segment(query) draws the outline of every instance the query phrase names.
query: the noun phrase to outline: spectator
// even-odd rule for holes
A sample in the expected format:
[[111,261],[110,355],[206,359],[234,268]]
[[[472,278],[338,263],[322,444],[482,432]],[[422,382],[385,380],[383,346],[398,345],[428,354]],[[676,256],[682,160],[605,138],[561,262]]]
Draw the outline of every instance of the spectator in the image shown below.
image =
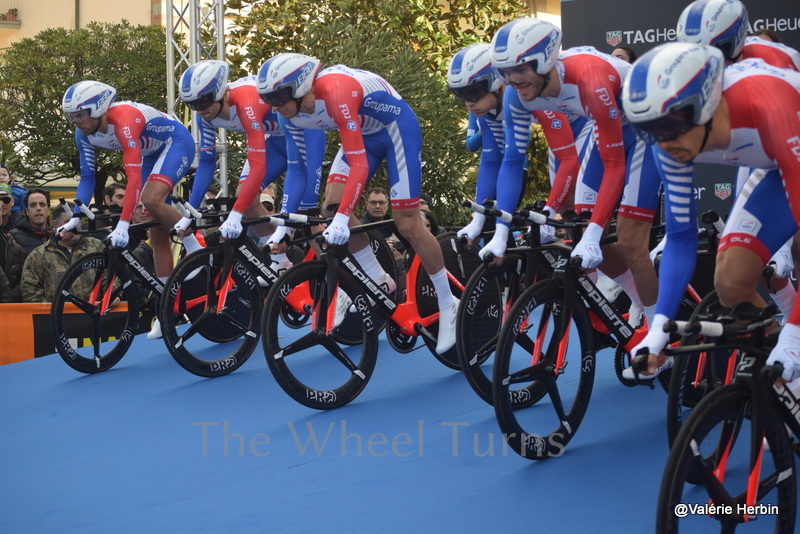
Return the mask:
[[125,186],[115,182],[105,186],[103,193],[103,205],[107,208],[111,208],[107,211],[114,213],[121,213],[124,204],[125,194]]
[[12,183],[11,172],[5,164],[0,163],[0,183],[7,183],[10,187],[15,201],[12,207],[12,215],[15,220],[23,216],[23,208],[26,191],[23,187]]
[[442,231],[435,216],[430,210],[421,210],[421,213],[425,227],[435,235],[437,235]]
[[776,32],[773,31],[766,28],[762,28],[754,32],[753,35],[754,36],[764,40],[771,41],[777,43],[781,43],[782,41]]
[[13,302],[11,295],[11,289],[9,281],[1,267],[0,269],[0,303],[9,303]]
[[26,195],[24,200],[25,212],[25,216],[17,222],[15,228],[11,230],[11,234],[28,255],[38,246],[46,242],[50,235],[51,231],[48,226],[49,218],[49,207],[47,195],[45,191],[41,189],[31,189]]
[[[388,194],[383,188],[377,187],[373,187],[367,191],[365,199],[366,209],[366,214],[359,220],[363,224],[371,223],[385,220],[388,212]],[[390,237],[393,233],[391,227],[386,227],[375,230],[376,232],[386,239]]]
[[12,214],[12,208],[15,204],[11,188],[7,183],[0,183],[0,231],[7,233],[16,225]]
[[273,215],[275,212],[275,203],[276,191],[275,182],[270,182],[262,191],[260,197],[260,201],[262,205],[269,215]]
[[630,47],[619,45],[612,51],[611,55],[632,64],[634,62],[635,62],[638,56]]
[[[22,298],[24,302],[51,302],[57,286],[64,273],[74,261],[90,253],[103,251],[103,245],[99,240],[89,237],[84,237],[71,231],[64,231],[60,239],[49,239],[43,244],[38,246],[30,253],[25,261],[22,271],[22,281],[21,286]],[[62,206],[56,206],[52,226],[53,230],[65,224],[71,218]],[[81,289],[85,288],[87,292],[93,282],[91,278],[77,280],[71,288],[80,294]],[[70,209],[74,209],[74,205],[70,205]]]
[[420,193],[420,210],[424,212],[432,212],[431,204],[431,200],[429,195],[425,193]]
[[[22,268],[26,255],[26,253],[10,234],[3,230],[0,230],[0,267],[8,278],[12,294],[11,295],[12,302],[21,302],[21,294],[20,285]],[[5,206],[10,206],[10,203],[7,204],[0,202],[0,207]],[[0,192],[3,187],[7,188],[7,184],[0,184]]]

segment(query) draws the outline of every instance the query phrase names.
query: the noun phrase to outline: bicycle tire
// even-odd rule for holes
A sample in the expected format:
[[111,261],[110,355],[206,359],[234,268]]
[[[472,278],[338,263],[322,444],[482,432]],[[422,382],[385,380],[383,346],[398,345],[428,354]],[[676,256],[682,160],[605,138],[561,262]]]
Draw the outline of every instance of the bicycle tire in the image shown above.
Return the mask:
[[[136,334],[138,319],[138,297],[131,273],[125,266],[118,263],[114,273],[109,273],[109,252],[99,252],[85,255],[70,266],[59,281],[51,307],[51,323],[57,352],[70,367],[82,373],[91,374],[108,370],[119,362],[129,349]],[[113,307],[107,315],[102,313],[104,297],[111,303],[118,298],[126,305],[118,307],[119,312],[114,312]],[[107,292],[111,279],[111,293]],[[91,293],[84,288],[93,288]],[[67,313],[76,310],[80,313]]]
[[[528,284],[525,280],[527,258],[519,254],[513,254],[505,257],[501,266],[490,266],[484,263],[477,268],[465,286],[456,324],[457,351],[461,368],[469,384],[478,396],[486,402],[492,404],[492,384],[491,373],[492,359],[506,312]],[[536,281],[549,278],[552,272],[536,260]],[[529,398],[522,404],[516,405],[517,408],[527,407],[540,399]]]
[[[229,279],[233,284],[228,292],[224,308],[220,309],[218,301],[221,286],[227,281],[222,279],[224,254],[221,248],[204,248],[184,258],[170,275],[160,301],[159,313],[164,341],[171,355],[182,368],[198,376],[210,378],[226,375],[238,369],[250,357],[258,342],[262,306],[261,291],[257,279],[257,273],[244,261],[235,256]],[[190,321],[187,325],[182,324],[183,315],[189,317]]]
[[[465,286],[474,272],[482,263],[476,253],[465,249],[458,238],[455,232],[445,232],[435,236],[442,251],[445,267],[456,281],[450,280],[450,288],[455,298],[462,299]],[[437,294],[428,274],[424,269],[419,269],[416,282],[416,300],[419,313],[421,317],[426,317],[439,312]],[[443,354],[438,354],[435,350],[436,343],[424,337],[426,345],[435,358],[446,367],[459,371],[461,367],[457,349],[455,345]],[[437,321],[426,328],[434,338],[438,338],[438,331],[439,325]]]
[[[705,358],[713,358],[715,361],[707,361],[703,378],[699,383],[695,383],[699,354],[678,354],[674,356],[673,368],[670,373],[666,416],[668,445],[672,445],[690,410],[696,406],[707,394],[723,385],[725,381],[725,375],[715,371],[722,366],[722,370],[727,367],[727,360],[732,354],[727,351],[714,351],[705,354]],[[689,321],[697,320],[699,315],[707,313],[708,307],[718,303],[718,298],[716,292],[712,291],[701,300],[691,314]],[[685,336],[681,341],[680,346],[692,345],[701,342],[705,343],[712,340],[704,337],[699,339],[696,335]]]
[[[502,328],[498,340],[493,371],[493,402],[498,423],[511,449],[522,457],[533,460],[540,460],[561,455],[579,427],[588,407],[592,392],[595,370],[595,355],[591,322],[586,309],[579,305],[574,307],[571,318],[564,315],[566,299],[575,299],[574,295],[566,294],[563,282],[555,279],[538,282],[526,290],[512,307]],[[550,403],[540,402],[534,407],[519,410],[515,407],[522,400],[514,397],[539,397],[549,395]],[[559,350],[569,350],[571,365],[569,361],[560,369],[554,369]],[[542,433],[532,431],[530,426],[555,425],[555,429]],[[564,338],[567,342],[567,348],[560,347]],[[538,353],[535,362],[531,360],[534,353]],[[516,385],[524,385],[519,389],[511,389]],[[577,341],[579,350],[572,350]],[[568,332],[566,337],[560,332]]]
[[363,391],[373,372],[377,358],[379,330],[372,307],[360,284],[348,274],[340,270],[339,287],[352,301],[360,316],[362,342],[358,345],[340,344],[330,332],[319,333],[314,331],[316,320],[312,315],[310,331],[280,329],[282,310],[286,304],[314,315],[327,310],[320,310],[320,299],[326,288],[326,263],[315,259],[293,266],[270,289],[265,302],[262,323],[262,344],[269,368],[281,388],[294,400],[308,407],[321,410],[334,409],[350,403]]
[[[675,440],[666,463],[659,493],[656,524],[656,532],[662,534],[688,530],[710,532],[714,520],[719,521],[721,532],[729,532],[744,525],[736,514],[690,514],[679,518],[675,511],[678,506],[732,504],[735,513],[737,503],[744,503],[748,480],[751,434],[748,428],[752,398],[752,392],[747,384],[734,383],[714,391],[704,398],[690,414]],[[754,532],[769,531],[769,523],[775,522],[774,532],[794,533],[797,494],[795,463],[790,440],[784,425],[777,415],[768,409],[766,420],[766,437],[770,450],[763,455],[758,491],[758,504],[777,506],[777,515],[761,514],[755,523]],[[726,451],[722,481],[717,480],[713,470],[720,464],[720,451]],[[712,496],[721,488],[725,492],[715,500]]]

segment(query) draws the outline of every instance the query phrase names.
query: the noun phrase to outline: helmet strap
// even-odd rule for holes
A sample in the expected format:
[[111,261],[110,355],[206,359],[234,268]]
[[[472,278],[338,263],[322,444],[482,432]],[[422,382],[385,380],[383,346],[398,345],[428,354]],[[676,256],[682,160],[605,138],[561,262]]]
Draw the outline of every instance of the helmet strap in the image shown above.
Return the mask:
[[547,88],[551,80],[551,74],[549,71],[547,74],[543,76],[543,83],[542,87],[537,95],[534,99],[539,98]]
[[488,113],[488,116],[494,120],[496,120],[498,116],[502,116],[503,100],[503,91],[504,87],[499,90],[492,93],[496,96],[497,104],[494,112]]
[[712,126],[713,118],[705,124],[705,132],[704,137],[699,150],[697,154],[702,153],[706,145],[712,130]]

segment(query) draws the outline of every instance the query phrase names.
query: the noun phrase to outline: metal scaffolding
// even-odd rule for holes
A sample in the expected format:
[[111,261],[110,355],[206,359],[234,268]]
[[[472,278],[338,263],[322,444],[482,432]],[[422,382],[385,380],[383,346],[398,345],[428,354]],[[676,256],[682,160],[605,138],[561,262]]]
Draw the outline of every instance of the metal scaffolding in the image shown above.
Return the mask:
[[[167,0],[166,19],[167,41],[167,93],[168,113],[186,124],[191,116],[185,107],[179,107],[180,101],[178,87],[182,73],[190,66],[198,61],[209,59],[225,60],[224,0]],[[217,149],[219,170],[218,178],[221,196],[227,196],[228,150],[226,130],[219,128]],[[196,121],[191,121],[191,132],[199,149],[200,133]],[[179,109],[185,112],[183,117],[178,114]]]

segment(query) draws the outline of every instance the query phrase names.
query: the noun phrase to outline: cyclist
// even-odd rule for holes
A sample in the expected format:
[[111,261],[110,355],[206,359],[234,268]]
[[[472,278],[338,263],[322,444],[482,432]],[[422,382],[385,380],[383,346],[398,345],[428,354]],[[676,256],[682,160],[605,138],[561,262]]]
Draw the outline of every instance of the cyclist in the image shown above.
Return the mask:
[[[357,225],[358,221],[353,214],[367,183],[382,162],[386,160],[390,186],[393,218],[399,231],[411,244],[419,256],[436,289],[440,311],[437,353],[442,354],[455,344],[454,326],[458,302],[450,290],[441,250],[435,237],[425,229],[419,212],[422,136],[418,120],[412,109],[386,80],[373,73],[340,65],[322,69],[318,59],[297,53],[284,53],[269,59],[260,68],[257,81],[259,95],[281,115],[283,128],[338,130],[342,144],[332,165],[326,186],[324,210],[327,216],[335,214],[324,235],[328,243],[340,245],[346,243],[350,237],[349,225]],[[350,249],[366,274],[378,282],[386,284],[391,293],[397,285],[382,269],[371,249],[366,234],[358,234],[350,242]],[[292,139],[287,139],[287,145],[292,146]]]
[[[721,50],[727,64],[732,64],[740,60],[750,58],[760,58],[773,66],[800,71],[800,53],[787,46],[754,37],[747,37],[748,15],[745,6],[738,0],[696,0],[686,7],[679,18],[676,28],[677,41],[715,46]],[[792,240],[788,240],[769,262],[775,266],[777,277],[769,282],[771,297],[785,317],[790,315],[797,293],[788,276],[794,266],[791,251]],[[743,167],[739,167],[735,191],[737,195],[752,172],[766,172]]]
[[[797,232],[800,215],[800,190],[794,177],[800,173],[800,145],[797,122],[800,111],[800,73],[773,67],[758,58],[741,61],[725,69],[725,58],[719,48],[685,43],[674,43],[657,47],[646,54],[635,64],[623,88],[623,105],[628,118],[647,141],[657,145],[655,153],[664,186],[668,236],[662,259],[657,315],[652,328],[634,351],[644,348],[650,353],[647,374],[656,375],[665,359],[662,351],[668,339],[661,326],[675,315],[681,295],[693,271],[697,247],[696,208],[692,189],[694,161],[749,166],[769,171],[752,175],[736,198],[720,243],[715,274],[715,288],[724,307],[747,301],[759,306],[765,305],[756,289],[762,268],[779,247]],[[769,361],[782,361],[786,369],[784,376],[788,380],[800,375],[800,308],[794,307]]]
[[[559,29],[550,23],[533,18],[522,18],[505,24],[492,39],[492,65],[502,73],[508,85],[503,104],[506,134],[506,148],[500,174],[503,185],[499,190],[498,201],[501,209],[513,208],[522,186],[522,166],[528,139],[526,134],[523,142],[515,142],[520,134],[528,130],[532,110],[545,110],[577,115],[592,120],[594,129],[593,146],[582,165],[575,192],[575,206],[578,211],[592,210],[591,221],[572,254],[581,257],[583,268],[598,268],[621,286],[635,303],[642,302],[647,320],[652,321],[657,293],[657,278],[649,257],[650,228],[658,203],[658,178],[650,152],[625,122],[618,99],[620,88],[631,64],[588,47],[577,47],[558,53],[562,37]],[[599,242],[604,229],[621,197],[617,225],[618,243],[600,250]],[[501,257],[505,250],[505,239],[500,231],[483,250]],[[564,194],[557,189],[550,196]]]
[[[482,138],[481,160],[476,183],[476,202],[497,198],[497,179],[504,153],[504,136],[502,108],[503,94],[505,87],[504,80],[496,74],[491,64],[490,44],[475,44],[462,49],[453,56],[448,67],[448,86],[457,99],[464,102],[471,116],[476,116],[481,133],[475,134]],[[542,126],[552,153],[557,155],[559,163],[555,183],[560,184],[567,182],[573,185],[580,166],[571,123],[564,114],[535,110],[533,119]],[[486,215],[474,213],[471,223],[459,231],[458,236],[465,236],[472,242],[481,233]],[[548,199],[546,210],[552,217],[565,204],[573,203],[567,196]],[[546,243],[554,238],[553,228],[542,227],[543,239]],[[578,128],[588,121],[574,116]],[[587,133],[592,129],[586,128]]]
[[[75,125],[75,140],[79,151],[81,177],[76,196],[87,206],[95,187],[95,147],[121,151],[127,182],[127,189],[120,219],[109,236],[113,247],[126,247],[129,241],[128,230],[134,210],[140,203],[162,225],[151,229],[156,275],[164,283],[173,267],[169,230],[181,219],[181,215],[168,201],[168,197],[176,183],[186,172],[194,159],[195,147],[191,134],[179,121],[147,105],[128,101],[115,102],[116,89],[100,81],[86,80],[72,85],[63,95],[62,108],[69,121]],[[195,236],[188,233],[181,238],[188,254],[201,248]],[[73,218],[56,230],[60,233],[74,229],[79,222],[79,218]],[[160,337],[160,326],[156,324],[150,338]]]
[[[213,176],[216,163],[216,127],[245,133],[247,141],[247,160],[240,175],[238,197],[229,215],[219,229],[225,238],[237,238],[242,232],[241,220],[244,215],[251,218],[269,215],[260,202],[260,192],[287,170],[287,153],[285,136],[278,123],[278,116],[258,95],[255,76],[247,76],[228,84],[230,66],[225,61],[204,60],[191,66],[181,75],[180,96],[184,103],[196,112],[201,132],[200,153],[190,203],[196,208],[200,207]],[[297,165],[291,165],[285,181],[282,211],[289,212],[317,207],[322,161],[325,150],[325,135],[323,131],[305,130],[295,141],[300,148],[301,158]],[[274,229],[271,225],[264,224],[253,228],[261,243],[267,243]],[[283,253],[272,257],[282,269],[291,264]],[[182,219],[180,226],[187,227],[191,219]],[[251,174],[256,178],[248,179]]]

